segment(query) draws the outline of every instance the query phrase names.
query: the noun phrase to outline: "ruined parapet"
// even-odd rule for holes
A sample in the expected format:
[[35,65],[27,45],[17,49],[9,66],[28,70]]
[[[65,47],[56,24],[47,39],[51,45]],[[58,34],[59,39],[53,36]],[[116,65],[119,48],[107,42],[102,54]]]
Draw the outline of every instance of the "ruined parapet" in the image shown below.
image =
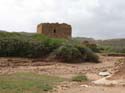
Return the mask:
[[71,25],[70,25],[63,23],[62,24],[56,23],[42,23],[38,25],[37,28],[37,33],[46,35],[47,36],[51,38],[59,38],[70,39],[72,36],[72,29]]

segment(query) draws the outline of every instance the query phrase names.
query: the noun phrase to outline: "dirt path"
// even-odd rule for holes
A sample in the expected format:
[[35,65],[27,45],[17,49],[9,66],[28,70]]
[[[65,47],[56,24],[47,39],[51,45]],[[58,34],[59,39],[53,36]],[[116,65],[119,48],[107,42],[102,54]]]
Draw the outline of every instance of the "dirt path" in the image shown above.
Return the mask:
[[[27,59],[15,58],[0,58],[0,74],[9,74],[17,72],[33,72],[41,74],[45,74],[57,76],[65,78],[70,79],[75,75],[82,74],[86,75],[90,81],[86,84],[90,87],[84,87],[80,85],[85,85],[83,84],[76,83],[70,82],[65,82],[67,83],[60,86],[59,84],[59,86],[54,93],[125,93],[125,87],[120,86],[114,87],[97,86],[89,84],[92,81],[99,80],[97,79],[103,78],[97,74],[99,74],[99,72],[107,70],[108,72],[112,72],[113,68],[114,68],[114,64],[120,60],[121,59],[123,59],[123,57],[108,57],[104,56],[106,57],[100,57],[101,63],[88,63],[74,64],[70,64],[55,62],[45,62],[42,60]],[[66,85],[69,84],[68,86]]]
[[[123,57],[102,57],[100,58],[101,62],[102,63],[88,63],[74,64],[70,64],[55,62],[46,62],[39,60],[34,60],[36,61],[29,59],[12,58],[0,58],[0,72],[3,73],[11,73],[23,71],[28,71],[37,73],[46,74],[55,75],[67,78],[69,78],[74,75],[79,74],[85,74],[91,77],[94,76],[93,78],[97,76],[100,71],[108,70],[110,73],[113,67],[114,67],[114,63],[118,61],[118,60],[122,58]],[[97,78],[98,80],[98,77]]]
[[106,87],[100,86],[102,87],[96,86],[92,86],[88,88],[82,87],[78,86],[80,87],[71,88],[66,90],[62,90],[62,91],[56,93],[125,93],[125,87]]

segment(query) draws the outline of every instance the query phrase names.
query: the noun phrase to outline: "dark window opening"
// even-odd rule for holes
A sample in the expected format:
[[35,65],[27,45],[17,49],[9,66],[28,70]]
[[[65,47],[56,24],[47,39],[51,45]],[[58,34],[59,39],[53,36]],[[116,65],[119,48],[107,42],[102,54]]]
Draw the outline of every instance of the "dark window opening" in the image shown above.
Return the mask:
[[56,33],[56,29],[54,29],[53,32]]

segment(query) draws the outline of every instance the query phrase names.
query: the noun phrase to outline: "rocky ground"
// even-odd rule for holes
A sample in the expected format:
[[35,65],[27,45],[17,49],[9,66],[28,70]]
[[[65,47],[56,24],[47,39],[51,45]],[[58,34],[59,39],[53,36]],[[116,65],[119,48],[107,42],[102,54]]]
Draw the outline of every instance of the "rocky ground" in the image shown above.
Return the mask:
[[[87,63],[75,64],[71,64],[56,62],[48,62],[44,60],[38,59],[34,59],[10,58],[0,58],[0,74],[9,74],[17,72],[33,72],[41,74],[45,74],[57,76],[62,77],[67,79],[71,79],[72,77],[77,75],[79,74],[83,74],[87,76],[89,80],[90,81],[80,83],[76,82],[67,81],[63,82],[59,85],[57,87],[53,92],[54,93],[92,93],[125,93],[125,89],[124,85],[121,86],[117,85],[113,85],[111,84],[107,86],[103,85],[96,85],[93,83],[91,82],[104,78],[98,74],[101,72],[105,71],[110,73],[114,75],[107,80],[113,80],[117,79],[122,80],[120,79],[125,79],[123,75],[125,75],[125,65],[123,66],[124,63],[121,64],[123,65],[119,65],[119,61],[123,60],[125,58],[123,57],[111,57],[101,56],[100,59],[101,62],[99,63]],[[123,83],[125,83],[124,81]]]

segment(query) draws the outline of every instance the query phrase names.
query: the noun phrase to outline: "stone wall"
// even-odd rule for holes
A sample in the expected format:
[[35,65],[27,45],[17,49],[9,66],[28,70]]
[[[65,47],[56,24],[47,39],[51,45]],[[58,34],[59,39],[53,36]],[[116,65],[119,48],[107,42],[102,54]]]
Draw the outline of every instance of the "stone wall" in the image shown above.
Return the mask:
[[37,33],[46,35],[47,36],[51,38],[62,38],[67,39],[71,38],[72,34],[72,30],[71,25],[65,24],[66,23],[61,24],[57,23],[42,23],[38,25],[37,28]]

